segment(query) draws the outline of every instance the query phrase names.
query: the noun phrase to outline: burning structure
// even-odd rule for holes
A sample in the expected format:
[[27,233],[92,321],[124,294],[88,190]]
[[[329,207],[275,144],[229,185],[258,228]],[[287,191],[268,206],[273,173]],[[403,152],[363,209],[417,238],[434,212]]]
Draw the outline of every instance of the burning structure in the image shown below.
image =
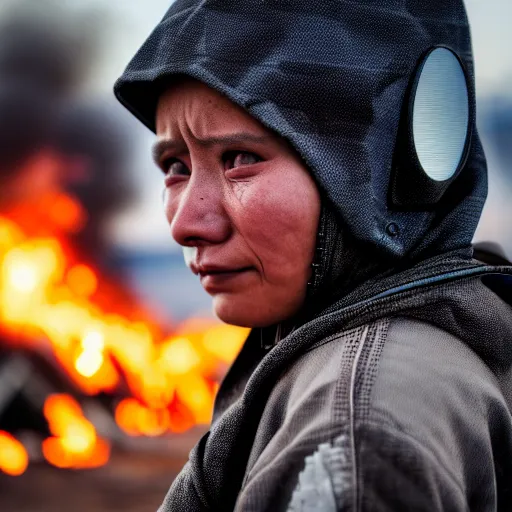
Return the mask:
[[[208,325],[204,322],[191,322],[166,337],[160,328],[139,312],[124,310],[122,302],[109,300],[110,286],[103,290],[100,272],[71,255],[57,237],[27,238],[16,224],[5,217],[0,219],[0,319],[5,350],[10,356],[4,364],[3,375],[10,369],[20,377],[20,353],[35,351],[41,359],[61,373],[70,393],[46,396],[42,407],[52,436],[43,441],[42,452],[49,462],[60,467],[92,467],[108,461],[108,444],[96,435],[94,427],[84,416],[78,402],[70,396],[107,394],[116,397],[127,396],[115,406],[115,421],[127,434],[153,436],[171,432],[182,432],[197,423],[209,423],[220,367],[230,362],[245,338],[245,331],[222,325]],[[5,433],[2,442],[12,450],[20,449],[13,438]],[[4,471],[12,462],[12,456],[0,462]],[[24,382],[10,388],[14,394],[23,390]],[[108,309],[97,305],[111,303]]]
[[[198,319],[181,326],[163,326],[155,322],[105,260],[109,245],[102,237],[102,223],[115,206],[129,195],[129,187],[123,187],[122,158],[125,148],[119,136],[116,150],[110,136],[116,133],[99,111],[74,101],[71,93],[80,73],[67,51],[79,44],[55,26],[37,23],[25,14],[9,19],[0,34],[0,137],[0,357],[0,471],[12,475],[22,474],[31,458],[43,457],[49,463],[60,468],[91,468],[108,462],[111,442],[123,435],[156,436],[171,432],[180,433],[196,424],[209,423],[219,378],[244,341],[247,331]],[[111,414],[112,422],[100,430],[82,408],[84,397],[96,397],[105,415]],[[25,441],[30,431],[32,442]]]

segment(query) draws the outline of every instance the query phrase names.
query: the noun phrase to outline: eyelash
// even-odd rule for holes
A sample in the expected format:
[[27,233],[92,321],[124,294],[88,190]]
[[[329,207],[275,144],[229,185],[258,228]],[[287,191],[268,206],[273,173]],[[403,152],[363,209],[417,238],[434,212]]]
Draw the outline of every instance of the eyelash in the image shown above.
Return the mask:
[[[234,161],[237,155],[243,154],[252,156],[256,158],[256,162],[254,164],[262,161],[263,159],[257,154],[249,151],[237,150],[230,150],[223,153],[222,158],[222,162],[225,164],[230,160]],[[172,164],[179,162],[190,172],[187,165],[181,160],[177,158],[171,157],[170,158],[164,159],[160,165],[160,167],[164,175],[168,175],[169,169]],[[250,165],[254,165],[252,164],[243,164],[240,166]]]
[[164,175],[167,175],[172,164],[180,162],[184,167],[188,169],[187,165],[179,159],[175,158],[170,158],[163,160],[162,163],[161,162],[160,167]]

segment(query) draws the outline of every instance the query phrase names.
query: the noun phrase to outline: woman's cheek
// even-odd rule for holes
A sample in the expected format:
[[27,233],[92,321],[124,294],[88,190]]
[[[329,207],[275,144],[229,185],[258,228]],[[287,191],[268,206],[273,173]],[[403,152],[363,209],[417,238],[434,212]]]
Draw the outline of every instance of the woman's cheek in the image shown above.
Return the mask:
[[[294,194],[291,187],[283,186],[282,181],[277,182],[267,179],[254,184],[249,182],[241,184],[239,205],[237,219],[237,225],[243,235],[254,249],[275,251],[283,248],[283,244],[290,239],[301,235],[301,226],[305,220],[300,203],[301,197]],[[285,194],[280,193],[284,188]],[[278,258],[277,254],[273,257]]]
[[166,187],[163,194],[163,202],[164,212],[167,220],[169,224],[171,224],[176,212],[178,204],[176,194],[172,194],[172,192]]

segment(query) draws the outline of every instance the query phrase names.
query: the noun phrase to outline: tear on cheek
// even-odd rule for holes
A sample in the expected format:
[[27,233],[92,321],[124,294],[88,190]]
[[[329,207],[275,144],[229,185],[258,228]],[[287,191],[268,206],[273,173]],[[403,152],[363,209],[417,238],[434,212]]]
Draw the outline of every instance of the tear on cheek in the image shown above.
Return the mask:
[[237,182],[233,190],[233,193],[236,198],[237,201],[242,205],[244,205],[244,200],[246,204],[247,202],[247,198],[243,196],[247,195],[245,194],[249,187],[249,183],[245,182]]

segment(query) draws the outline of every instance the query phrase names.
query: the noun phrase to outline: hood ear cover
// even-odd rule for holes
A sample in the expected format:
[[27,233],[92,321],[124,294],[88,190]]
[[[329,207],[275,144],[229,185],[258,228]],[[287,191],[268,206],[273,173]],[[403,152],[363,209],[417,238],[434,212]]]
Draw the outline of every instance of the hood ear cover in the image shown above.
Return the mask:
[[453,51],[445,47],[438,46],[430,49],[420,62],[416,72],[413,76],[405,100],[397,140],[390,193],[392,208],[399,210],[428,210],[434,208],[448,188],[463,170],[467,160],[471,143],[473,114],[467,75],[460,59]]

